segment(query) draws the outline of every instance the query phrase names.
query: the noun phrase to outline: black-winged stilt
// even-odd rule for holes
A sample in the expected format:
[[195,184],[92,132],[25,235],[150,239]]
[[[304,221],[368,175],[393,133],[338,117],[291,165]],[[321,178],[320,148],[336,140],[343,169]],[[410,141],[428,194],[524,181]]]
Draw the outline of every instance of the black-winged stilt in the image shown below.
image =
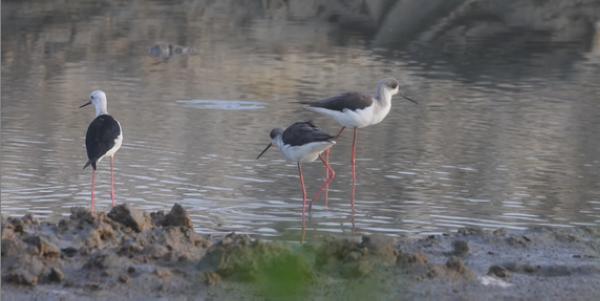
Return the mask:
[[107,113],[107,101],[105,93],[99,90],[91,92],[91,101],[81,106],[81,108],[94,103],[96,110],[96,116],[89,126],[86,135],[86,148],[89,161],[85,164],[84,169],[91,164],[93,171],[92,178],[91,201],[91,211],[94,212],[94,204],[95,174],[96,166],[104,156],[110,156],[111,162],[111,197],[113,205],[115,207],[114,186],[114,176],[113,171],[114,155],[121,146],[123,139],[123,133],[122,128],[118,121]]
[[316,194],[310,204],[311,207],[321,191],[326,187],[333,178],[335,174],[333,170],[323,158],[320,154],[335,145],[334,137],[317,127],[311,120],[307,122],[298,122],[290,126],[286,129],[280,128],[273,129],[270,134],[271,141],[267,147],[260,153],[256,159],[260,158],[271,146],[275,145],[279,146],[281,154],[290,161],[297,162],[303,195],[303,202],[302,213],[305,214],[306,194],[301,167],[301,163],[314,162],[318,157],[324,163],[329,174],[330,170],[333,176],[327,177],[326,181]]
[[[391,99],[393,95],[399,95],[410,101],[418,104],[417,102],[403,95],[398,91],[399,87],[399,82],[393,78],[387,78],[380,81],[377,85],[375,98],[368,93],[358,92],[346,92],[330,98],[314,101],[300,103],[306,104],[305,108],[331,117],[343,126],[333,141],[336,141],[346,127],[354,127],[354,137],[351,157],[352,181],[351,205],[353,211],[354,201],[354,195],[356,179],[355,172],[355,154],[357,134],[357,129],[360,128],[380,123],[387,115],[391,108]],[[325,164],[329,164],[329,148],[325,153]],[[325,196],[325,202],[327,202],[328,187],[326,187]],[[326,176],[328,177],[330,171],[326,168]]]

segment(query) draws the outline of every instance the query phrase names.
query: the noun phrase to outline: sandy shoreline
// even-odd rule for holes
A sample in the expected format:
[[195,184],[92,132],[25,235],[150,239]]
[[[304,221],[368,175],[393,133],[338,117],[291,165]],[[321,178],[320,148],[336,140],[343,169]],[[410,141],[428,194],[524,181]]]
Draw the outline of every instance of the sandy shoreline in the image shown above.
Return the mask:
[[438,298],[451,299],[465,297],[488,299],[501,297],[534,298],[600,298],[600,228],[582,227],[561,229],[535,228],[523,231],[461,229],[457,232],[415,239],[396,238],[383,235],[356,237],[322,236],[318,241],[301,244],[263,241],[234,233],[222,236],[202,235],[194,232],[189,215],[182,207],[176,204],[170,212],[143,212],[125,204],[113,208],[109,213],[91,212],[81,207],[73,207],[71,217],[56,224],[40,222],[30,213],[21,218],[2,217],[2,299],[101,297],[107,298],[160,297],[170,298],[184,296],[213,299],[291,297],[314,299],[347,299]]

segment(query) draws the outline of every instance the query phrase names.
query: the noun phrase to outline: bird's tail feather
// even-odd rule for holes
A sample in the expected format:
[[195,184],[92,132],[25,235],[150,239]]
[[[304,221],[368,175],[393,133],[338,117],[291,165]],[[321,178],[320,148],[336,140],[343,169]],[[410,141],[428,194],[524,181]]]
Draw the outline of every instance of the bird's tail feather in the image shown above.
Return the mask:
[[314,101],[295,101],[291,103],[298,103],[308,105],[309,105]]
[[92,165],[92,167],[95,171],[96,170],[96,166],[95,161],[89,160],[91,161],[89,161],[84,165],[83,169],[84,169],[90,165]]

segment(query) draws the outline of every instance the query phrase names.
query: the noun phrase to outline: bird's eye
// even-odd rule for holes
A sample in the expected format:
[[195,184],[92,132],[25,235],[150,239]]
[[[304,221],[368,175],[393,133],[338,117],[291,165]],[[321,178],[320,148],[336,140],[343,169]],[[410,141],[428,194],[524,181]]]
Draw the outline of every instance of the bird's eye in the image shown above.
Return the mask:
[[396,89],[398,86],[399,85],[393,84],[391,86],[392,89]]
[[93,96],[91,96],[90,97],[93,101]]

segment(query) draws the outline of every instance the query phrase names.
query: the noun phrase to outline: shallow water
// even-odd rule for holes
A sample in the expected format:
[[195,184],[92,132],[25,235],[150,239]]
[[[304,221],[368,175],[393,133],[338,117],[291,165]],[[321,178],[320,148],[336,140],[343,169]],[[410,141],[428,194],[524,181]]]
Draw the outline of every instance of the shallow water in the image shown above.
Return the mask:
[[[323,98],[348,90],[373,91],[378,80],[391,75],[401,81],[401,92],[420,102],[419,106],[396,97],[390,113],[382,123],[358,131],[356,204],[354,216],[356,235],[377,232],[412,235],[443,232],[465,226],[523,228],[535,225],[567,226],[600,224],[600,28],[593,25],[600,20],[600,1],[570,6],[568,1],[548,1],[542,5],[509,9],[482,4],[477,9],[460,0],[434,11],[416,7],[418,2],[400,1],[383,7],[382,1],[366,1],[367,8],[347,0],[345,7],[333,0],[322,5],[300,5],[300,1],[200,1],[131,3],[115,1],[79,1],[67,7],[60,1],[31,4],[15,1],[2,5],[1,214],[21,215],[29,211],[51,222],[68,215],[70,206],[89,206],[91,170],[81,170],[87,160],[84,143],[85,132],[94,115],[93,108],[78,109],[96,88],[107,92],[109,110],[124,127],[124,144],[115,157],[115,191],[118,204],[125,201],[145,210],[168,210],[176,201],[190,210],[197,231],[209,233],[234,231],[272,239],[296,240],[300,238],[302,197],[295,163],[285,162],[277,150],[270,150],[258,161],[254,160],[268,142],[270,129],[310,119],[332,134],[341,129],[336,122],[302,109],[296,102]],[[327,211],[321,197],[307,225],[307,240],[328,232],[351,233],[350,166],[351,131],[346,131],[331,153],[332,167],[336,170]],[[108,158],[99,164],[96,180],[96,209],[110,210],[110,175]],[[324,167],[317,162],[302,165],[310,198],[324,181]],[[559,5],[574,18],[567,23],[559,17],[545,17]],[[171,53],[160,51],[156,44],[182,45]]]

